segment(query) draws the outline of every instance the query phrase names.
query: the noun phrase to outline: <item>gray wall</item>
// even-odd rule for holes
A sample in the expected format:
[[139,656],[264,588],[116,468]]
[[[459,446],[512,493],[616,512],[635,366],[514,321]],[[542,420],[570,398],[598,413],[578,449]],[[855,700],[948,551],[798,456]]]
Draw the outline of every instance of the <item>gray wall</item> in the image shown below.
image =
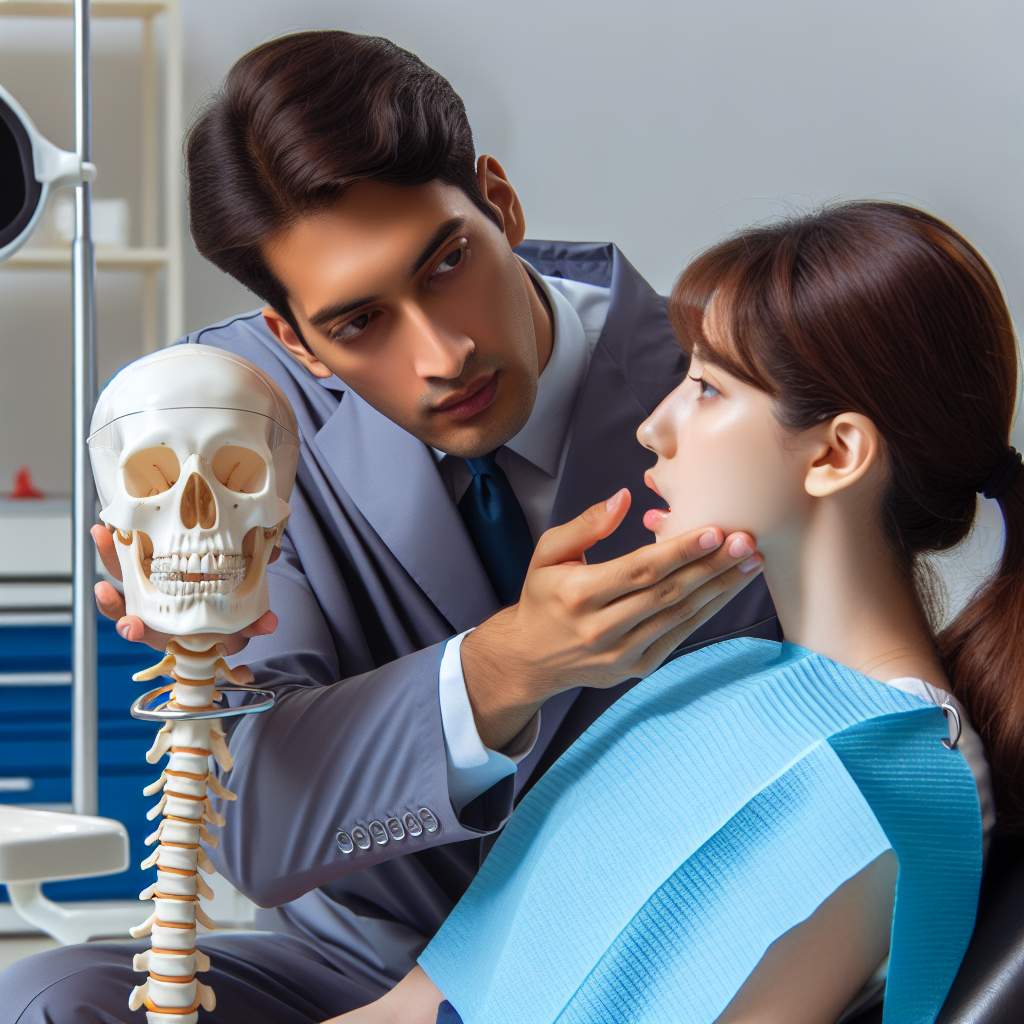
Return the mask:
[[[615,241],[655,286],[665,291],[693,253],[739,226],[835,198],[875,196],[917,203],[948,219],[978,245],[1000,277],[1019,325],[1024,307],[1024,286],[1019,271],[1024,253],[1024,67],[1017,44],[1024,33],[1024,6],[1005,0],[864,0],[858,3],[633,0],[627,4],[590,0],[494,2],[395,0],[373,4],[318,0],[184,0],[186,116],[215,88],[234,57],[269,36],[308,27],[338,27],[387,35],[445,73],[465,98],[480,151],[496,154],[523,196],[531,236]],[[0,491],[6,490],[16,465],[29,461],[45,490],[68,490],[69,297],[62,274],[4,270],[0,278]],[[136,195],[138,94],[133,25],[95,23],[97,195]],[[71,145],[69,24],[0,20],[0,77],[56,142]],[[103,274],[100,283],[101,381],[139,350],[139,288],[132,274]],[[187,249],[186,324],[191,329],[256,304],[255,299]]]

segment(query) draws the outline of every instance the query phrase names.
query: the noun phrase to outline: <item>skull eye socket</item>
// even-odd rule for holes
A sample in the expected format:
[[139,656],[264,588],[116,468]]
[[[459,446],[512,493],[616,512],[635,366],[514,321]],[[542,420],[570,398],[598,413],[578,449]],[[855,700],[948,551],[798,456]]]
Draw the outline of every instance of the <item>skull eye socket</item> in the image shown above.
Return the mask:
[[253,450],[238,445],[224,445],[218,450],[213,459],[212,466],[214,476],[226,488],[236,493],[247,494],[257,493],[263,490],[267,479],[267,467],[262,457]]
[[132,497],[148,497],[160,494],[170,489],[178,479],[180,472],[180,465],[177,457],[173,450],[165,446],[156,446],[136,452],[129,457],[122,468],[125,489]]

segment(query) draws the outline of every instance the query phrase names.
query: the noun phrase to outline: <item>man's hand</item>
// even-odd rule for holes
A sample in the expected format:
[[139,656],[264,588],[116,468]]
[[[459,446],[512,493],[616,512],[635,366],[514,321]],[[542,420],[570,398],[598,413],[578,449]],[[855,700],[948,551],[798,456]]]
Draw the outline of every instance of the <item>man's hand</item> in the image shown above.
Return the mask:
[[[619,527],[630,505],[630,492],[624,489],[565,524],[546,531],[537,543],[519,602],[497,613],[466,636],[460,649],[464,676],[479,735],[487,746],[500,751],[550,696],[579,685],[604,688],[653,672],[682,642],[740,592],[759,573],[762,560],[749,533],[732,533],[721,544],[722,530],[708,526],[658,543],[652,543],[604,564],[586,565],[584,551]],[[711,530],[715,543],[711,548],[701,547],[700,538]]]
[[[141,642],[160,652],[165,650],[170,639],[169,635],[149,629],[138,616],[125,615],[125,602],[122,593],[105,580],[95,584],[94,591],[97,606],[101,613],[117,623],[117,632],[126,639]],[[238,633],[224,636],[222,640],[227,655],[235,654],[244,648],[251,637],[272,633],[278,624],[277,615],[268,610],[264,615]],[[108,572],[118,580],[122,579],[120,564],[116,553],[112,531],[101,524],[94,524],[90,532],[102,561]],[[280,547],[275,547],[269,560],[273,561],[280,555]]]

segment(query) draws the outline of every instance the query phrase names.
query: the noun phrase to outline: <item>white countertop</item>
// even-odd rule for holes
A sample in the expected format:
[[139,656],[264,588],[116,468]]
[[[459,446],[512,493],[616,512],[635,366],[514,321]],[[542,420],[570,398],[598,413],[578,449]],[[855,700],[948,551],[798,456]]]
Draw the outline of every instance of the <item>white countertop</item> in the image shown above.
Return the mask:
[[[69,608],[71,601],[71,522],[70,499],[67,495],[37,499],[12,499],[0,496],[0,610],[50,608]],[[108,578],[97,558],[98,577]]]

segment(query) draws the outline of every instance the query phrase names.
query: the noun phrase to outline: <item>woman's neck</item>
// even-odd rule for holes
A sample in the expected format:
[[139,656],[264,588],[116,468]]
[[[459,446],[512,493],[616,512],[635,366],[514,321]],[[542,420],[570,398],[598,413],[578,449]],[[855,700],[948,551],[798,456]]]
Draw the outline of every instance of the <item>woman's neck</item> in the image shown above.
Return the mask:
[[901,676],[915,676],[946,690],[950,686],[936,651],[933,636],[910,581],[900,572],[879,531],[869,523],[870,517],[851,503],[819,502],[811,517],[800,526],[802,530],[758,545],[765,556],[764,573],[786,640],[819,653],[883,682]]

